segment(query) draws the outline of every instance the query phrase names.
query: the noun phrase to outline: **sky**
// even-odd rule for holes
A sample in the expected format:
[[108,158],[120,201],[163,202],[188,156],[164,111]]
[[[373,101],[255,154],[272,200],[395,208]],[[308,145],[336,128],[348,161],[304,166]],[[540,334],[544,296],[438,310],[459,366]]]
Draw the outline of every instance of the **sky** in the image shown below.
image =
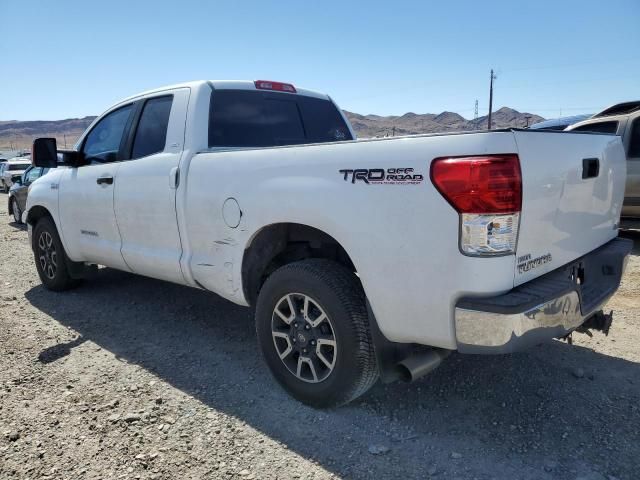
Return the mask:
[[640,99],[640,0],[434,1],[279,0],[275,1],[113,0],[98,2],[71,0],[0,0],[0,120],[48,120],[98,115],[120,99],[151,88],[196,79],[264,79],[290,82],[297,86],[328,93],[344,109],[362,114],[399,115],[409,111],[419,113],[456,112],[473,119],[475,100],[479,102],[479,115],[487,114],[490,70],[495,69],[494,110],[504,105],[548,118],[594,112],[619,101]]

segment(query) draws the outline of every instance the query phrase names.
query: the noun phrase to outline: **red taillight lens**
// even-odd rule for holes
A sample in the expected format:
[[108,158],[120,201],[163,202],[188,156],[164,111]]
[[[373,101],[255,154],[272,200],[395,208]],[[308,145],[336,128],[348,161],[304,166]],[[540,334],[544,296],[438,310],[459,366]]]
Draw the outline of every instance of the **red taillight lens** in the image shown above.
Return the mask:
[[451,205],[460,213],[512,213],[521,211],[522,193],[522,182],[518,154],[494,155],[463,157],[445,157],[435,159],[431,165],[431,180],[438,190]]
[[276,82],[263,80],[256,80],[254,83],[256,89],[267,90],[279,91],[292,93],[296,93],[296,90],[294,86],[290,84],[280,82]]

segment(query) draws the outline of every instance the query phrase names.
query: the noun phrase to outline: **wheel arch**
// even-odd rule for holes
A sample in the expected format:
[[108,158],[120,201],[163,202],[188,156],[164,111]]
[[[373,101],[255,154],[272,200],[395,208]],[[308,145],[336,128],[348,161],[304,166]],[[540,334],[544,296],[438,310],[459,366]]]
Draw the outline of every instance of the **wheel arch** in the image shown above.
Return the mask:
[[37,221],[46,216],[50,217],[56,225],[56,229],[58,227],[53,216],[49,210],[45,207],[40,205],[34,205],[28,210],[27,215],[26,222],[30,225],[34,227]]
[[41,205],[34,205],[29,208],[26,217],[26,224],[34,229],[39,220],[46,217],[50,218],[54,224],[59,233],[60,231],[58,225],[55,218],[48,208]]
[[356,272],[356,267],[351,257],[341,243],[333,236],[318,228],[304,224],[292,222],[282,222],[264,226],[255,232],[248,241],[243,254],[241,271],[242,287],[245,298],[250,305],[254,305],[259,291],[267,277],[278,268],[289,263],[310,258],[323,258],[335,261]]

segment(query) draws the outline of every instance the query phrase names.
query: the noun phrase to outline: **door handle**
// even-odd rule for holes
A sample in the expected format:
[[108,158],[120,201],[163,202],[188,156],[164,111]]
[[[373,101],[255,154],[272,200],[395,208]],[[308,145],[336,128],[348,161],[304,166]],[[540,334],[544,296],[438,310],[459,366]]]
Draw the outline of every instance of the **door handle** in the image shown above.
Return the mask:
[[100,185],[102,184],[106,184],[110,185],[113,184],[113,177],[111,176],[102,176],[97,178],[96,183]]
[[598,177],[599,173],[599,158],[585,158],[582,160],[583,164],[582,179],[585,179]]
[[180,179],[180,171],[178,167],[173,167],[170,172],[170,188],[173,189],[177,189],[179,185]]

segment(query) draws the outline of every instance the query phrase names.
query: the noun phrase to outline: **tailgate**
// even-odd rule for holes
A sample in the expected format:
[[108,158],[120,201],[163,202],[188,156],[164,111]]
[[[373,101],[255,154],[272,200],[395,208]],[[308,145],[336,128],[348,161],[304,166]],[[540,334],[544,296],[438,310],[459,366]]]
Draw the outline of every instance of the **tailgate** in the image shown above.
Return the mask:
[[609,135],[561,132],[529,131],[514,131],[522,174],[522,207],[517,247],[514,285],[519,285],[568,263],[599,247],[616,236],[624,194],[626,171],[624,148],[619,137]]

